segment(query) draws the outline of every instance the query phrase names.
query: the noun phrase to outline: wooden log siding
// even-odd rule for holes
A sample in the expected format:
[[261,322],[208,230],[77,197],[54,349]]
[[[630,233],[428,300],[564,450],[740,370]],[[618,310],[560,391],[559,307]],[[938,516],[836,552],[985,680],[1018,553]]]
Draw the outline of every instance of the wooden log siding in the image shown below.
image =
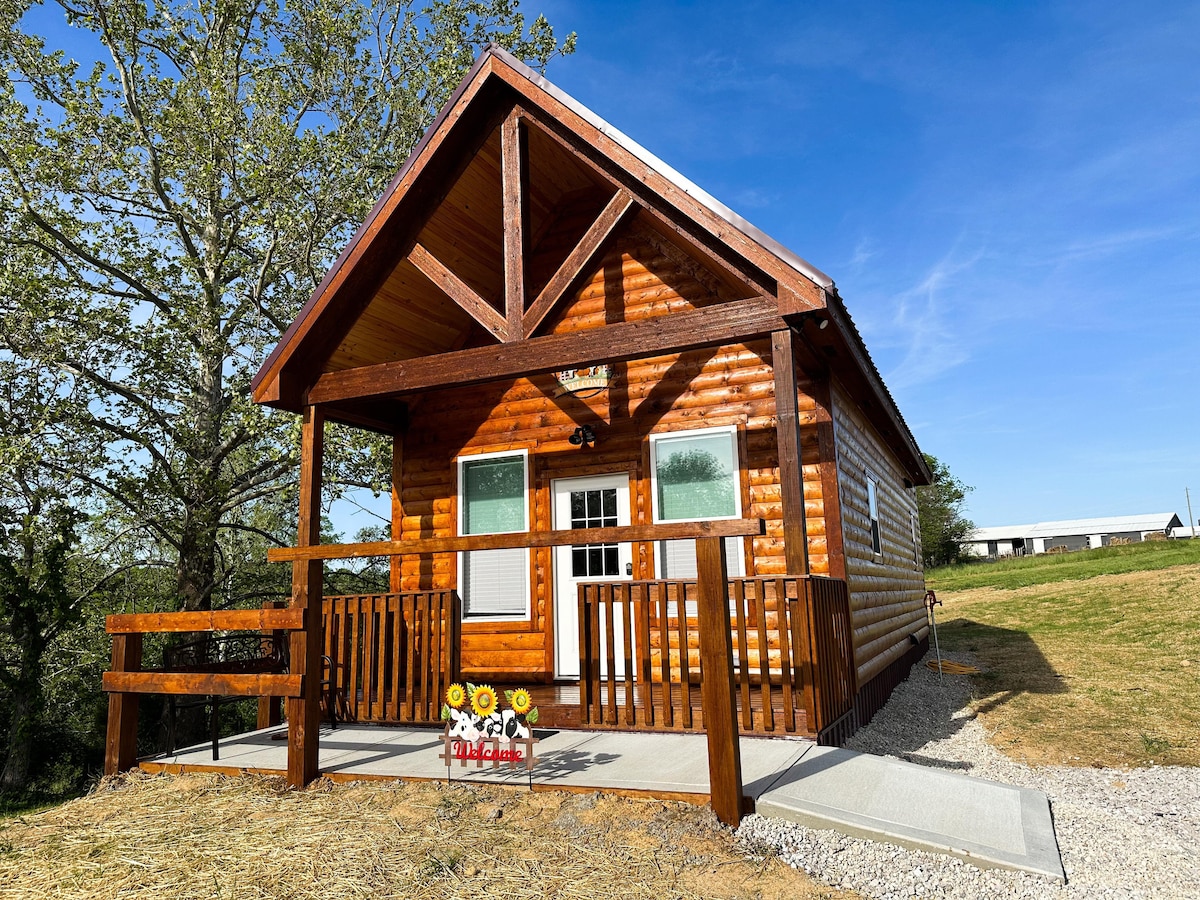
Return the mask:
[[[700,687],[704,680],[698,617],[698,584],[694,580],[587,583],[580,588],[581,722],[586,727],[651,730],[701,731],[705,729]],[[848,685],[849,664],[847,628],[834,628],[840,585],[841,621],[849,622],[844,583],[822,578],[729,578],[729,624],[738,697],[737,716],[739,731],[750,734],[817,734],[813,722],[814,699],[822,701],[818,717],[827,717],[836,709],[848,709],[854,695],[838,687],[828,699],[820,686],[814,698],[813,671],[834,677],[834,685]],[[812,626],[817,615],[831,620],[824,630]],[[820,583],[815,608],[811,583]]]
[[[911,516],[916,514],[915,491],[904,486],[903,476],[886,445],[836,383],[832,392],[847,583],[850,591],[857,685],[864,685],[911,649],[910,634],[923,639],[927,628],[923,603],[924,579],[912,537]],[[866,478],[867,471],[876,477],[882,556],[876,557],[872,548]]]
[[[786,575],[775,423],[774,378],[769,337],[744,343],[644,358],[616,365],[610,390],[594,398],[551,397],[557,382],[548,374],[426,393],[414,406],[405,436],[394,534],[405,540],[454,536],[457,511],[456,456],[527,448],[532,479],[531,530],[552,528],[550,482],[555,478],[628,471],[631,479],[631,513],[634,524],[652,521],[647,433],[735,424],[739,427],[743,515],[767,520],[765,535],[746,540],[746,574]],[[636,219],[619,229],[589,276],[539,325],[538,334],[576,332],[612,323],[636,321],[703,306],[729,297],[730,289],[680,250],[663,251],[663,237],[648,232]],[[463,624],[463,676],[542,680],[553,670],[553,585],[550,550],[531,551],[531,617],[519,622]],[[815,415],[803,372],[796,372],[810,572],[825,575],[828,567]],[[449,590],[458,586],[457,556],[447,553],[399,561],[399,590]],[[658,576],[651,544],[636,544],[633,553],[634,578],[646,579]],[[576,425],[590,423],[599,435],[595,446],[584,451],[567,442]]]
[[323,601],[324,650],[334,693],[339,697],[340,713],[352,721],[386,723],[426,723],[438,721],[446,688],[457,676],[458,623],[461,616],[458,597],[451,591],[325,597]]

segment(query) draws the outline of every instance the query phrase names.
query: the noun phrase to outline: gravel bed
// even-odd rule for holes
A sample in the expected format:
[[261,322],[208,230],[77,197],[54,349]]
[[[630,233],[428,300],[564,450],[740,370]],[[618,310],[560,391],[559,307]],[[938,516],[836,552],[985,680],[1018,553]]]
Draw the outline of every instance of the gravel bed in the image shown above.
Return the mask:
[[[979,868],[955,858],[847,837],[836,832],[816,830],[777,819],[755,816],[746,818],[737,834],[753,852],[770,852],[832,886],[855,890],[877,900],[897,898],[1055,898],[1200,898],[1200,769],[1185,767],[1117,768],[1031,767],[1010,760],[988,743],[986,733],[969,708],[969,678],[947,675],[940,684],[937,673],[919,664],[874,719],[846,745],[850,748],[1045,791],[1049,797],[1067,885],[1029,874]],[[944,656],[970,665],[978,663],[963,653]]]

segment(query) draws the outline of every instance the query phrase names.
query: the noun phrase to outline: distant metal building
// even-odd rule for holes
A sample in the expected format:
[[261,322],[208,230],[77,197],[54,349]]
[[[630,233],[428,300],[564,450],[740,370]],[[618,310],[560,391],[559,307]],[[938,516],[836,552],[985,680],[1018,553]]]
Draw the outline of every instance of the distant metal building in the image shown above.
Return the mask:
[[1120,542],[1141,542],[1152,534],[1162,534],[1167,537],[1190,537],[1176,512],[1041,522],[1030,525],[1003,526],[980,528],[972,532],[964,548],[970,555],[991,558],[1046,553],[1060,548],[1070,551],[1108,546],[1116,539]]

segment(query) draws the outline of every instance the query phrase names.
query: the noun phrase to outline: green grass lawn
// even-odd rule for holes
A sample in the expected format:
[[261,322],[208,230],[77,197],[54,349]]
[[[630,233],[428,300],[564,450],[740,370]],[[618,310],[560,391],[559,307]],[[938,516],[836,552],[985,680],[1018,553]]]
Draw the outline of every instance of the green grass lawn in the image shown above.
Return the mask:
[[928,581],[945,605],[937,610],[942,648],[975,653],[987,671],[973,679],[981,721],[993,734],[993,742],[1010,755],[1036,763],[1092,765],[1200,764],[1200,541],[1150,543],[1049,557],[1041,556],[929,572]]
[[1200,539],[1148,542],[1061,554],[1046,554],[993,561],[981,561],[929,570],[925,575],[928,587],[938,590],[956,591],[982,587],[993,587],[1009,589],[1139,571],[1148,571],[1183,565],[1200,564]]

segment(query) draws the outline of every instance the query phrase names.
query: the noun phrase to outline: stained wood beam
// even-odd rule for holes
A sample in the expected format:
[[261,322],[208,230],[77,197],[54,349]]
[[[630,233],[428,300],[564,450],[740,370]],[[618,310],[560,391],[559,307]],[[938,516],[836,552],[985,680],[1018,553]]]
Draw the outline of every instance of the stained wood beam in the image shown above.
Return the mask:
[[627,191],[618,190],[551,278],[530,307],[523,320],[523,336],[529,338],[549,313],[582,274],[595,260],[605,242],[630,212],[637,209],[636,201]]
[[721,540],[707,537],[696,541],[697,587],[697,611],[702,679],[701,690],[707,744],[710,779],[710,803],[715,814],[727,827],[736,828],[740,822],[743,802],[742,771],[737,717],[732,638],[730,629],[727,568]]
[[[109,707],[107,725],[105,757],[105,775],[113,775],[131,768],[136,764],[138,708],[140,698],[134,693],[114,693],[109,694]],[[134,673],[141,669],[143,646],[143,636],[139,633],[114,635],[112,641],[111,672],[105,674],[121,674]]]
[[777,311],[774,297],[755,298],[572,333],[547,335],[504,345],[468,349],[322,374],[308,393],[308,403],[318,404],[395,395],[429,389],[455,387],[582,366],[618,362],[758,338],[787,327]]
[[766,532],[763,519],[752,518],[656,525],[641,525],[585,529],[564,529],[541,532],[527,532],[410,540],[398,540],[351,544],[336,544],[268,549],[268,560],[272,562],[294,562],[302,560],[362,558],[377,556],[411,556],[448,552],[586,544],[634,542],[715,537],[760,536]]
[[[287,695],[288,741],[288,782],[294,787],[304,787],[318,776],[319,709],[323,637],[322,615],[323,565],[319,558],[294,562],[292,570],[292,609],[306,611],[307,629],[290,634],[290,672],[303,678],[303,691]],[[321,499],[323,479],[323,456],[325,420],[322,410],[309,405],[304,411],[301,438],[301,462],[299,476],[298,545],[304,547],[320,544]]]
[[790,327],[772,333],[772,363],[774,375],[779,476],[781,493],[786,569],[789,575],[807,575],[809,571],[798,404],[798,391],[795,367],[794,336]]
[[[690,246],[696,249],[701,258],[711,259],[736,281],[745,284],[752,292],[771,293],[777,280],[761,268],[761,263],[771,261],[777,266],[784,266],[774,256],[727,223],[710,233],[707,240],[677,225],[675,216],[667,216],[653,202],[644,208],[665,230],[678,235]],[[534,123],[565,152],[608,183],[625,184],[632,192],[645,188],[653,181],[670,188],[670,192],[694,204],[694,200],[654,170],[639,161],[632,170],[612,169],[603,157],[596,159],[595,149],[590,145],[586,151],[559,133],[553,118],[547,120],[542,112],[532,109],[526,115]],[[720,251],[723,246],[739,251],[743,245],[752,252],[737,254],[765,277],[745,271],[726,258]],[[603,143],[608,141],[607,135],[596,135]]]
[[[393,542],[399,542],[402,536],[403,505],[402,497],[404,448],[404,439],[402,435],[397,435],[393,438],[392,447],[391,474],[391,502],[390,535]],[[400,593],[402,586],[402,570],[400,557],[392,557],[389,562],[389,588],[392,593]]]
[[525,300],[525,284],[524,267],[527,221],[528,169],[525,132],[520,111],[515,109],[504,122],[501,128],[501,154],[503,221],[503,251],[506,323],[506,340],[513,341],[520,340],[524,335],[522,326]]
[[840,485],[838,475],[838,451],[833,416],[834,407],[830,381],[830,377],[827,373],[823,378],[813,379],[810,394],[816,404],[816,421],[827,548],[828,574],[832,578],[846,580],[846,563],[841,510]]
[[416,242],[406,258],[426,277],[437,286],[458,305],[495,336],[503,341],[508,331],[508,324],[504,316],[500,315],[492,306],[424,247]]
[[299,675],[259,674],[191,673],[152,671],[126,672],[103,672],[102,681],[103,690],[112,693],[155,693],[181,695],[238,696],[256,697],[269,696],[300,697],[303,678]]
[[106,617],[106,632],[110,634],[155,633],[183,633],[220,631],[299,630],[304,628],[305,611],[298,609],[261,609],[257,610],[238,610],[154,613],[114,614]]

